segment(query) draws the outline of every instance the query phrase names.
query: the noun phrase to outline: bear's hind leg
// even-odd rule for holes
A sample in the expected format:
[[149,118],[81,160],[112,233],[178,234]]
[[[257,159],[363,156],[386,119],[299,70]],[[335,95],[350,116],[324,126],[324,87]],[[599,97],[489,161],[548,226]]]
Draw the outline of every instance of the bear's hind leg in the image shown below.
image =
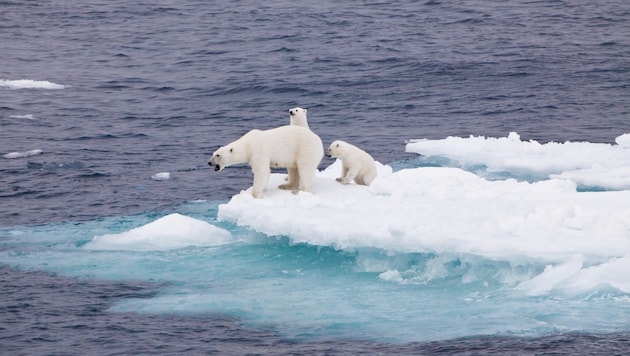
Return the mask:
[[[298,167],[299,177],[299,191],[312,192],[313,190],[313,183],[315,175],[317,169],[310,166],[305,167]],[[292,193],[296,194],[299,192],[295,189]]]
[[299,180],[299,176],[298,169],[296,168],[289,168],[287,169],[288,175],[288,183],[279,185],[278,187],[279,189],[288,190],[294,190],[298,188]]

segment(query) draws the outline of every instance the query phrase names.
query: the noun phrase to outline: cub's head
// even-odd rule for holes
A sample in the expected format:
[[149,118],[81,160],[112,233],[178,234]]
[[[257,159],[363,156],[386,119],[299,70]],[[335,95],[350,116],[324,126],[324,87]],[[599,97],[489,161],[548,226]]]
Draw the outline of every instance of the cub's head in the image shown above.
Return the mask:
[[337,141],[332,142],[328,149],[326,153],[326,156],[330,158],[334,158],[339,157],[344,146],[345,142],[340,140],[335,140]]
[[228,166],[233,162],[233,158],[235,153],[234,148],[230,146],[220,147],[220,148],[214,152],[211,158],[208,163],[211,166],[215,167],[214,171],[219,171]]
[[291,110],[290,108],[289,113],[291,117],[297,116],[306,117],[307,111],[307,109],[299,108],[301,107],[297,107],[292,109]]

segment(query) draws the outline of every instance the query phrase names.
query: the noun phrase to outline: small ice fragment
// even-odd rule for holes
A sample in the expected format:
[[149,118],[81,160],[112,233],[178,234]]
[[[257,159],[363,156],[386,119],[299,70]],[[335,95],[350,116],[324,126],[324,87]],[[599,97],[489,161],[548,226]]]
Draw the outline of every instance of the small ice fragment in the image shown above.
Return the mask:
[[151,179],[158,181],[170,180],[170,172],[160,172],[151,176]]

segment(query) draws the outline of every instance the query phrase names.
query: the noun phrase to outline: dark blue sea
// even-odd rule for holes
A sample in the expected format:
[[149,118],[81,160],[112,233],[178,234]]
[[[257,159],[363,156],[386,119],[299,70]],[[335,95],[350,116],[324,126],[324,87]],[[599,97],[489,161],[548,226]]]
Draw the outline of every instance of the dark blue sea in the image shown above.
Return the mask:
[[[267,129],[288,124],[290,107],[307,107],[310,128],[327,144],[342,138],[370,152],[376,161],[400,169],[453,166],[454,155],[425,160],[404,148],[411,139],[441,140],[450,137],[503,138],[516,131],[523,144],[584,142],[586,158],[595,147],[623,147],[621,136],[630,132],[630,3],[624,0],[586,1],[263,1],[0,1],[0,355],[231,354],[624,354],[630,351],[630,280],[630,270],[620,271],[614,282],[595,283],[571,293],[579,282],[573,274],[527,296],[518,293],[525,280],[570,265],[517,253],[505,256],[440,251],[432,248],[404,251],[376,247],[354,248],[299,240],[290,234],[271,234],[218,218],[220,207],[252,184],[252,171],[244,165],[215,172],[206,164],[214,150],[254,128]],[[85,248],[94,237],[129,232],[176,212],[227,230],[239,243],[217,246],[197,245],[145,250],[138,247],[101,252]],[[577,225],[605,231],[623,247],[615,254],[592,256],[582,252],[577,276],[598,277],[586,270],[630,257],[630,220],[621,209],[610,224],[581,222]],[[586,183],[577,186],[588,194],[605,194],[613,205],[627,192],[628,163],[619,163],[615,188]],[[509,168],[499,173],[520,181],[536,181],[529,172]],[[609,163],[600,161],[574,169],[593,169]],[[324,159],[319,168],[324,169],[334,161]],[[570,212],[579,220],[584,208]],[[630,157],[627,147],[616,157]]]

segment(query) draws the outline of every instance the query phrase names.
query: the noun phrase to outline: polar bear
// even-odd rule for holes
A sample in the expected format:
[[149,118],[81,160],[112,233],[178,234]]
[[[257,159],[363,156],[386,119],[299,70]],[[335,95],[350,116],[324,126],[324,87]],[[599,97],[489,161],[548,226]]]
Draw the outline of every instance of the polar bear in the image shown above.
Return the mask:
[[267,130],[251,130],[236,141],[220,148],[214,152],[208,164],[215,167],[215,171],[219,171],[228,166],[247,162],[251,166],[254,176],[252,194],[254,198],[261,198],[269,180],[270,174],[270,168],[287,168],[290,178],[287,184],[279,185],[280,189],[292,190],[295,195],[298,190],[312,192],[313,180],[319,164],[323,156],[323,147],[321,139],[314,132],[302,127],[289,125]]
[[299,108],[301,107],[297,107],[289,110],[290,118],[290,125],[295,125],[304,127],[308,129],[309,129],[308,123],[307,120],[307,109]]
[[342,162],[342,172],[341,177],[335,179],[340,183],[347,184],[353,181],[361,185],[368,185],[377,177],[377,171],[375,162],[372,156],[356,146],[340,140],[335,140],[328,149],[326,156],[332,158],[339,158]]

